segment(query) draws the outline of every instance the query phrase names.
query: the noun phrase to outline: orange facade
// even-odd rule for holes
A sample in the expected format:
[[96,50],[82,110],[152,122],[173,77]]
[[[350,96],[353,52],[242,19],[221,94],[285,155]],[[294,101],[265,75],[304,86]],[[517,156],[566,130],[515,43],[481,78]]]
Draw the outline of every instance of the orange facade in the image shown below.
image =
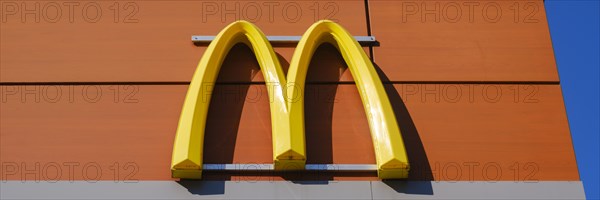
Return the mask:
[[[101,19],[94,24],[76,16],[73,23],[66,18],[55,23],[43,18],[36,24],[32,16],[25,15],[25,23],[19,15],[4,16],[0,34],[0,79],[2,91],[0,114],[0,157],[3,165],[25,165],[28,169],[43,168],[50,163],[78,163],[81,167],[92,162],[101,167],[102,180],[112,180],[115,176],[111,167],[133,163],[135,167],[120,171],[122,176],[133,174],[132,178],[142,180],[171,180],[169,167],[175,132],[188,84],[205,47],[192,45],[191,35],[215,35],[236,17],[253,21],[268,35],[301,35],[316,20],[326,18],[335,20],[355,36],[373,34],[382,45],[365,49],[379,70],[398,119],[411,164],[410,180],[552,180],[573,181],[579,178],[542,1],[499,2],[496,7],[487,1],[444,2],[416,1],[370,1],[309,1],[305,2],[241,1],[208,2],[204,1],[134,1],[135,7],[119,6],[124,13],[139,8],[133,18],[114,18],[110,9],[114,2],[97,2],[104,12]],[[267,90],[252,52],[244,46],[237,46],[228,56],[220,73],[211,103],[206,130],[204,163],[272,163],[271,124]],[[368,124],[351,74],[334,48],[326,45],[317,50],[308,74],[308,85],[305,92],[307,163],[367,164],[375,162]],[[279,180],[288,176],[277,174],[215,174],[206,174],[206,179],[229,179],[240,178]],[[377,180],[376,174],[334,174],[325,178],[340,180]],[[284,68],[291,59],[294,47],[276,47]],[[263,10],[259,18],[250,11],[256,4]],[[462,9],[461,18],[452,11],[456,3]],[[86,179],[84,173],[74,173],[74,180]],[[497,20],[492,13],[499,7],[503,12]],[[289,16],[292,8],[299,8],[302,14]],[[10,180],[22,178],[16,175],[4,177]],[[272,19],[266,10],[273,5]],[[520,10],[520,15],[514,15],[514,9]],[[321,175],[308,174],[319,179]]]

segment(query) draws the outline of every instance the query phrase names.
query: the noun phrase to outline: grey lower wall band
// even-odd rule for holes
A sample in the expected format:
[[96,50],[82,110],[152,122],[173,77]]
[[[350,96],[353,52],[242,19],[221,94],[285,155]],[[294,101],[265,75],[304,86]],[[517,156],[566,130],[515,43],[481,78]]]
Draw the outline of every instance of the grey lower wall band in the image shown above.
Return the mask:
[[581,181],[542,181],[533,183],[515,182],[469,182],[465,181],[455,182],[399,181],[326,181],[322,182],[308,181],[301,182],[281,181],[260,181],[254,182],[244,181],[142,181],[131,183],[104,181],[92,183],[81,181],[38,182],[4,181],[0,183],[0,199],[7,199],[586,199]]

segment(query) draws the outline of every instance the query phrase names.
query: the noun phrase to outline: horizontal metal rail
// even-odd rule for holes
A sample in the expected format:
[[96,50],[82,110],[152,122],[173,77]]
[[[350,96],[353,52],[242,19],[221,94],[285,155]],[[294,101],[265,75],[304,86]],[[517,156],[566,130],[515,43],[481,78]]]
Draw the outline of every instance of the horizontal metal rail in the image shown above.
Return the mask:
[[[306,164],[304,171],[330,171],[334,172],[338,171],[343,172],[370,172],[377,171],[377,165],[373,164]],[[273,171],[274,169],[273,164],[203,164],[203,171]]]
[[[299,42],[302,36],[267,36],[268,41],[274,46],[285,45],[295,44]],[[374,36],[354,36],[355,40],[356,40],[363,46],[379,46],[379,42],[376,40]],[[191,38],[193,43],[197,45],[207,45],[214,40],[216,36],[192,36]]]

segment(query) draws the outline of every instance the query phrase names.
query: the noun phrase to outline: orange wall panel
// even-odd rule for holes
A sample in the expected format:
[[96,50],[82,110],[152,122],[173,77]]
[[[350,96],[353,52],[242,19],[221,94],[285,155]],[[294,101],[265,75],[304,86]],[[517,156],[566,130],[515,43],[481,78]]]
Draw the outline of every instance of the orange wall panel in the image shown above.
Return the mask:
[[[88,6],[88,2],[81,2],[74,8],[73,23],[69,20],[68,9],[64,4],[69,2],[35,2],[28,1],[7,3],[16,3],[18,9],[26,8],[33,9],[36,3],[40,6],[40,19],[38,24],[34,15],[27,15],[24,19],[19,12],[5,17],[0,30],[0,57],[0,82],[183,82],[190,81],[193,73],[205,48],[194,46],[191,41],[191,35],[216,35],[228,24],[238,19],[245,19],[253,22],[263,30],[266,35],[301,35],[316,21],[322,19],[331,19],[337,21],[354,35],[367,35],[364,1],[353,0],[351,1],[222,1],[131,1],[134,3],[120,2],[120,16],[115,23],[114,2],[99,1],[91,3],[103,11],[97,22],[87,22],[96,14],[91,11],[85,13],[89,18],[83,17],[83,8],[94,10],[95,6]],[[42,13],[48,3],[57,4],[64,10],[63,16],[56,22],[49,22],[49,15]],[[289,61],[294,48],[278,48],[278,52]],[[262,81],[259,76],[256,81]]]
[[558,77],[543,1],[398,1],[370,0],[369,4],[371,20],[372,33],[381,42],[381,46],[374,48],[374,56],[375,60],[392,81],[532,81],[557,82]]
[[[481,93],[486,85],[457,85],[465,88],[474,87],[472,95],[464,88],[462,98],[454,101],[456,94],[446,89],[456,86],[430,85],[423,101],[422,90],[414,92],[415,85],[397,84],[387,86],[397,114],[412,166],[410,180],[515,180],[514,164],[518,164],[518,180],[579,180],[559,85],[493,85],[504,93],[491,102],[491,89],[487,89],[488,97]],[[145,180],[170,180],[169,166],[174,135],[179,114],[187,86],[110,86],[98,86],[59,86],[64,93],[73,87],[73,98],[63,97],[54,104],[42,96],[39,103],[34,102],[34,95],[28,94],[23,102],[20,95],[9,95],[3,100],[1,112],[1,158],[3,163],[25,163],[29,170],[38,162],[42,167],[49,163],[77,162],[82,166],[93,161],[102,167],[102,179],[111,180],[114,172],[109,169],[116,162],[122,165],[133,161],[140,168],[134,178]],[[270,117],[265,85],[223,85],[218,87],[213,97],[206,137],[205,163],[271,163]],[[309,163],[375,163],[368,124],[355,86],[351,84],[333,85],[317,84],[308,89],[306,119]],[[516,100],[510,93],[516,86],[523,94]],[[116,101],[112,92],[116,87],[120,88],[121,94]],[[95,88],[103,92],[101,98],[95,97]],[[342,176],[336,179],[355,179],[365,178]],[[2,86],[7,90],[26,86]],[[7,179],[20,179],[19,175],[9,175]],[[28,86],[29,91],[45,91]],[[74,179],[85,179],[80,172]],[[537,90],[533,96],[529,96],[531,90]],[[439,96],[440,101],[436,102],[434,93]],[[501,175],[495,176],[496,170],[501,170]],[[405,101],[404,107],[398,97]],[[471,175],[469,165],[474,167]],[[95,103],[87,102],[96,98]],[[432,86],[440,88],[437,92]],[[374,174],[366,177],[376,178]]]

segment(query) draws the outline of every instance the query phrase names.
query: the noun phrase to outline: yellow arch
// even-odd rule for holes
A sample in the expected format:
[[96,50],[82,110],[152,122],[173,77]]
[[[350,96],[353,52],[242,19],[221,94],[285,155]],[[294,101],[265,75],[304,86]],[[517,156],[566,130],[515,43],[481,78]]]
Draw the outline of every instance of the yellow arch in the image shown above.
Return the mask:
[[318,22],[311,26],[301,39],[290,64],[290,72],[285,79],[280,64],[270,44],[263,33],[254,25],[245,21],[238,21],[231,24],[218,34],[208,47],[197,68],[187,93],[180,119],[175,140],[171,168],[173,177],[182,178],[200,178],[202,169],[202,155],[205,124],[211,93],[205,91],[212,91],[222,63],[232,46],[239,43],[245,43],[253,50],[267,83],[273,84],[269,91],[273,138],[273,154],[274,166],[276,170],[284,170],[303,169],[306,159],[305,152],[303,95],[296,94],[303,91],[306,74],[312,55],[320,44],[327,42],[336,46],[343,56],[356,80],[359,91],[368,119],[374,144],[379,178],[403,178],[407,177],[409,167],[407,157],[393,111],[382,84],[372,64],[360,46],[348,32],[334,22],[325,20]]
[[[208,47],[200,61],[190,84],[183,107],[179,122],[174,145],[171,169],[173,177],[186,178],[200,178],[202,167],[202,155],[205,125],[212,90],[222,63],[230,49],[236,44],[244,43],[252,49],[263,73],[266,82],[282,85],[286,84],[280,64],[270,44],[263,33],[251,23],[243,21],[239,21],[231,24],[218,34]],[[281,135],[288,135],[289,129],[288,111],[281,87],[274,87],[269,93],[270,101],[274,148],[275,158],[285,156],[291,160],[305,160],[304,152],[292,152],[289,144],[284,144]],[[304,144],[304,140],[295,142]]]
[[[301,87],[289,87],[288,96],[292,96],[298,93],[297,89],[301,89],[305,84],[305,79],[312,56],[315,50],[323,43],[329,43],[335,46],[343,57],[356,83],[367,117],[370,128],[376,159],[379,177],[384,179],[391,178],[406,178],[408,175],[409,165],[403,140],[400,133],[393,110],[390,103],[384,87],[372,63],[357,41],[341,26],[331,21],[324,20],[316,23],[311,26],[302,37],[290,63],[290,68],[288,74],[288,81]],[[304,119],[304,108],[303,95],[298,95],[298,101],[290,101],[290,112],[293,119]],[[304,123],[292,123],[292,127],[299,126],[303,127]]]

